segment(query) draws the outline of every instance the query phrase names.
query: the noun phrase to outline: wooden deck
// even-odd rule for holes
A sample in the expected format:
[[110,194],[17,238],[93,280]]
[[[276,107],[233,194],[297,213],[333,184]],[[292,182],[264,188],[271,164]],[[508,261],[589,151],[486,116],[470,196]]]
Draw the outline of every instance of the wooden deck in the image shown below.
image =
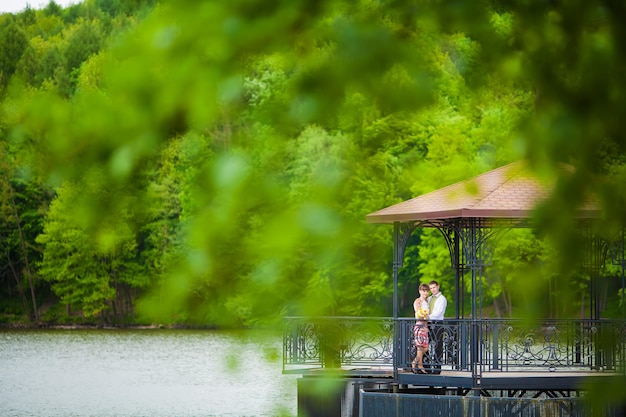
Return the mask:
[[398,374],[398,382],[402,384],[421,386],[433,386],[450,388],[452,387],[468,389],[495,390],[560,390],[573,391],[582,390],[588,384],[613,384],[624,375],[608,372],[551,372],[546,371],[526,372],[485,372],[477,377],[473,377],[471,372],[442,370],[441,374],[435,375],[414,374],[409,371],[403,371]]
[[[416,387],[436,387],[448,389],[483,390],[501,390],[574,391],[583,390],[587,384],[594,384],[610,385],[623,381],[624,375],[616,372],[586,371],[563,371],[551,372],[546,370],[528,371],[489,371],[475,377],[468,371],[442,370],[441,374],[413,374],[409,369],[403,369],[398,371],[397,384]],[[337,369],[317,368],[292,372],[308,377],[331,378],[340,378],[352,380],[374,381],[393,383],[393,369],[389,367],[342,367]]]

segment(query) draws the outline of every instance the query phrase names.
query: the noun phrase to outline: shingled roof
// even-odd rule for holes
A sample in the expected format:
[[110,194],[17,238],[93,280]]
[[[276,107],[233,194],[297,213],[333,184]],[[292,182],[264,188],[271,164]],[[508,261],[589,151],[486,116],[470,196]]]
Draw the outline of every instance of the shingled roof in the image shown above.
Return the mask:
[[[438,220],[457,218],[523,219],[531,217],[536,204],[547,197],[553,188],[554,181],[542,181],[531,174],[525,161],[518,161],[472,178],[383,209],[367,215],[367,221],[371,223],[385,223],[413,221]],[[587,204],[581,211],[581,217],[589,218],[597,216],[597,210],[594,204]]]

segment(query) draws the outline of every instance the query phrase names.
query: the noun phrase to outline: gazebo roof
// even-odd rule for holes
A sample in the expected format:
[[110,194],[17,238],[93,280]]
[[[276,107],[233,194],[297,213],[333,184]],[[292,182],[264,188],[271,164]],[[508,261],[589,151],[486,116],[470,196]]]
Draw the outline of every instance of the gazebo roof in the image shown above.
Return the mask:
[[[523,219],[531,217],[536,204],[548,197],[554,186],[554,181],[543,181],[531,174],[525,161],[517,161],[467,180],[459,182],[398,204],[388,207],[367,215],[367,221],[371,223],[386,223],[416,221],[441,220],[455,218]],[[598,215],[597,206],[589,201],[580,211],[580,218],[592,218]]]

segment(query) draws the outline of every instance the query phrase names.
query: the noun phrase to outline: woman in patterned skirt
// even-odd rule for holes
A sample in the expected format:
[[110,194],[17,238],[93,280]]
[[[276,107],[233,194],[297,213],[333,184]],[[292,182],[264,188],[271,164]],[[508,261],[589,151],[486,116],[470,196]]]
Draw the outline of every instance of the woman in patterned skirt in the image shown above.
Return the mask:
[[416,355],[412,363],[412,373],[418,373],[427,374],[427,373],[423,366],[423,358],[429,347],[429,342],[427,321],[429,314],[428,296],[429,288],[427,284],[421,284],[419,287],[419,292],[420,296],[413,303],[415,314],[415,318],[418,319],[414,327],[414,341],[416,348]]

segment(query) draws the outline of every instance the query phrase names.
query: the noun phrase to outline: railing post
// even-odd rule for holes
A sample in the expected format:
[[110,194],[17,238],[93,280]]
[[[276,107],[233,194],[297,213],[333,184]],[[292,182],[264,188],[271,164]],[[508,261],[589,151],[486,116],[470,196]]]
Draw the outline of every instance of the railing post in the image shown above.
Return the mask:
[[463,322],[459,324],[461,324],[460,329],[460,338],[459,342],[460,356],[460,370],[468,370],[468,360],[467,356],[469,343],[468,336],[467,322]]
[[402,346],[400,338],[400,323],[398,318],[394,316],[394,343],[393,356],[392,360],[393,366],[393,378],[396,382],[398,378],[398,370]]
[[602,350],[603,341],[602,338],[602,329],[599,323],[595,319],[590,321],[591,326],[595,326],[596,330],[594,337],[593,347],[594,347],[593,357],[595,362],[593,368],[597,370],[601,370],[603,365]]
[[400,339],[399,348],[397,353],[398,359],[398,365],[403,367],[413,358],[410,358],[410,354],[407,355],[407,352],[410,352],[409,347],[410,346],[408,342],[410,340],[408,332],[408,325],[404,320],[397,319],[398,324],[400,327]]
[[324,368],[337,368],[341,367],[342,358],[341,357],[341,348],[340,346],[341,330],[337,324],[332,322],[327,319],[321,329],[320,345],[321,347],[320,351],[322,358],[322,363]]
[[582,364],[581,339],[583,335],[583,329],[582,331],[583,324],[581,321],[579,325],[575,325],[574,329],[574,349],[575,355],[574,359],[576,364]]
[[295,326],[291,325],[291,336],[292,340],[291,351],[291,362],[297,362],[302,359],[298,357],[300,337],[299,336],[300,332],[299,329],[302,323],[300,319]]
[[495,371],[500,369],[499,362],[499,350],[498,337],[499,337],[498,333],[499,327],[498,323],[492,323],[491,328],[492,326],[492,341],[493,339],[492,346],[492,367]]
[[610,322],[608,323],[599,323],[598,325],[600,329],[600,343],[599,347],[601,348],[603,355],[603,365],[605,370],[610,370],[614,369],[614,338],[613,327]]
[[473,318],[471,321],[470,352],[470,363],[473,381],[477,381],[480,376],[479,367],[479,359],[482,357],[479,355],[480,349],[479,330],[478,326],[480,325],[477,319]]

